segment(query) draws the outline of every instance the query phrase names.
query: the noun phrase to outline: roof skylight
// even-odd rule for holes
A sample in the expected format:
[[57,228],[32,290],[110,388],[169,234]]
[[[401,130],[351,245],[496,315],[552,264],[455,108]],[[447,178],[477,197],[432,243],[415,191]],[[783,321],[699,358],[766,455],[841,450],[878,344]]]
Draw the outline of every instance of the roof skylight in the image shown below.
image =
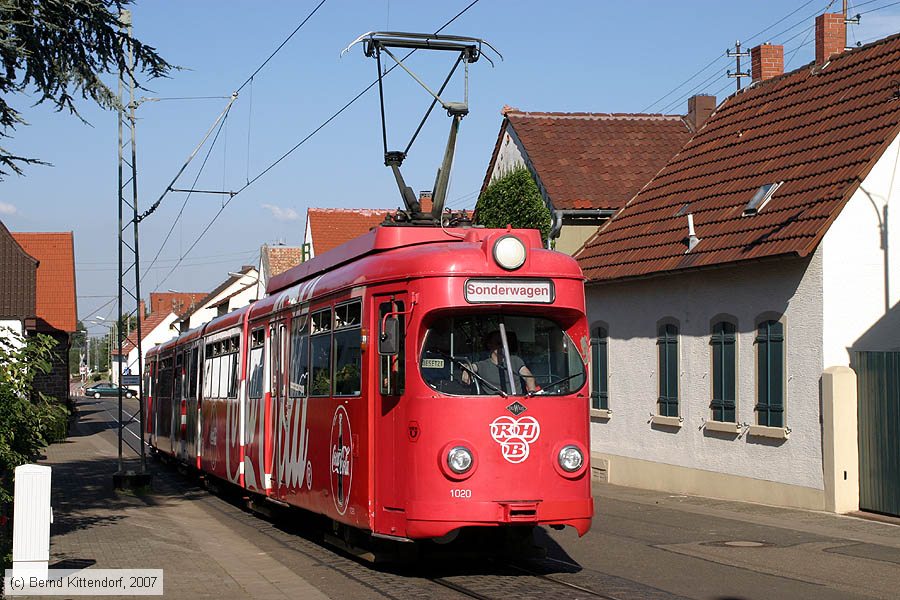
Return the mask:
[[757,214],[768,202],[777,190],[784,182],[780,182],[767,184],[762,185],[756,192],[744,209],[742,215],[745,216],[752,216]]

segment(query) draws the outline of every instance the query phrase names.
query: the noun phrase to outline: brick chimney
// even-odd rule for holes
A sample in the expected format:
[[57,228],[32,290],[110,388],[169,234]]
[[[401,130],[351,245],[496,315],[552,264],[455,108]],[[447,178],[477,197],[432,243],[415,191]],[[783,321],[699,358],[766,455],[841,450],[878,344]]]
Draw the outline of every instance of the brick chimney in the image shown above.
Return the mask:
[[433,205],[433,198],[432,191],[421,191],[419,195],[420,209],[424,213],[430,213],[432,209]]
[[784,50],[782,45],[774,45],[766,43],[751,49],[751,73],[753,82],[761,81],[782,75],[784,70]]
[[716,97],[709,95],[696,95],[688,98],[688,113],[686,117],[689,126],[693,132],[698,131],[703,125],[716,108]]
[[840,13],[825,13],[818,16],[815,21],[815,37],[816,65],[820,66],[829,61],[831,57],[844,51],[846,46],[846,25],[844,15]]
[[139,308],[138,317],[143,320],[146,315],[146,307],[145,302],[142,298],[139,303]]

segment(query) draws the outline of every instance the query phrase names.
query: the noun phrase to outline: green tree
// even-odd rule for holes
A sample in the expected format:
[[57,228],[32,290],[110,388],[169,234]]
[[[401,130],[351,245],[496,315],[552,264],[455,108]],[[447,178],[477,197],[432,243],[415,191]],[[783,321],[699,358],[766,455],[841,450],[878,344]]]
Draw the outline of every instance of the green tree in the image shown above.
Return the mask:
[[47,396],[34,390],[33,382],[36,375],[49,372],[53,359],[54,339],[45,335],[24,338],[6,329],[0,335],[0,518],[0,568],[9,565],[10,527],[5,518],[9,514],[13,496],[13,475],[15,467],[35,459],[39,451],[50,443],[65,438],[67,425],[67,409]]
[[514,228],[536,229],[540,230],[542,239],[546,241],[551,225],[550,213],[543,200],[536,183],[526,167],[521,166],[490,183],[477,202],[475,212],[476,222],[487,227],[501,228],[511,224]]
[[[133,0],[0,0],[0,134],[0,139],[12,137],[17,126],[27,124],[20,112],[9,104],[11,97],[32,93],[39,103],[50,102],[57,111],[67,111],[81,119],[75,105],[75,95],[91,100],[106,109],[119,107],[115,92],[101,80],[101,75],[126,69],[127,58],[122,42],[129,38],[120,28],[118,13]],[[157,77],[166,75],[172,67],[152,48],[131,37],[136,70]],[[19,156],[0,147],[0,180],[11,172],[22,175],[21,166],[29,164],[46,164],[36,158]]]

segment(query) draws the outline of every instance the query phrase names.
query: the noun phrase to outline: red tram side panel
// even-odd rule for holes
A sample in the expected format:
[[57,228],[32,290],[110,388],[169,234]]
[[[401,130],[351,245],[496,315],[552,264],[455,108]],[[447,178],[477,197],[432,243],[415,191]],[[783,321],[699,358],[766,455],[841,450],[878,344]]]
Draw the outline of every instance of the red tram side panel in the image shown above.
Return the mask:
[[[186,391],[185,422],[200,438],[198,468],[273,500],[324,514],[338,522],[381,536],[409,539],[440,538],[464,527],[571,525],[582,535],[589,528],[593,512],[589,467],[588,339],[582,274],[571,257],[542,248],[537,231],[383,227],[270,280],[269,296],[148,353],[150,431],[150,444],[168,455],[178,448],[172,394],[167,388],[179,352],[188,363],[192,345],[198,352],[198,368],[187,367],[190,377],[200,377],[196,403],[191,403],[190,379]],[[395,347],[379,352],[381,338],[390,336],[389,325],[398,329]],[[191,462],[189,442],[180,458]]]

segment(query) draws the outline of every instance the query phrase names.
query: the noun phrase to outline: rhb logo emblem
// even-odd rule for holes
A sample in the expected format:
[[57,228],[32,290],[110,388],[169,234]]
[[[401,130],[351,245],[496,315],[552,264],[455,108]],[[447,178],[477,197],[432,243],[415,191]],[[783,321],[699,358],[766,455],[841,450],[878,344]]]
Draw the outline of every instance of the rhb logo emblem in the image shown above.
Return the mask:
[[499,416],[490,425],[491,436],[501,447],[503,458],[511,463],[520,463],[528,458],[531,444],[537,440],[540,434],[540,426],[537,420],[530,416],[517,419],[507,416]]

